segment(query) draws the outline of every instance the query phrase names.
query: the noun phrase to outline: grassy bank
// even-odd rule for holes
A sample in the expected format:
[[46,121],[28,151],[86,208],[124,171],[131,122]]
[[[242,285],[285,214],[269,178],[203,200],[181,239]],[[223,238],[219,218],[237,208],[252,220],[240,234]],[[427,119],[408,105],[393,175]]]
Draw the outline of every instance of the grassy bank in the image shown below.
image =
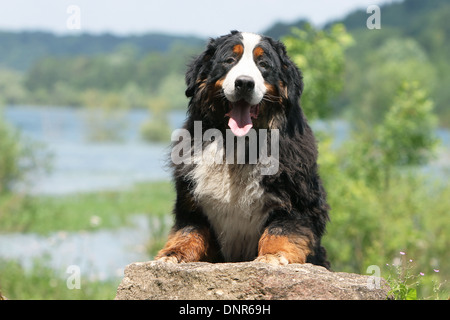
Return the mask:
[[[138,214],[145,214],[153,218],[162,218],[171,212],[174,198],[174,191],[171,182],[154,182],[150,183],[140,183],[126,191],[104,191],[58,196],[28,196],[13,194],[0,196],[0,233],[17,232],[34,233],[45,235],[55,232],[64,231],[72,232],[81,231],[91,231],[117,228],[130,225],[132,216]],[[113,299],[118,285],[121,279],[117,278],[104,281],[81,276],[80,289],[68,289],[67,280],[70,275],[65,270],[55,270],[49,267],[47,257],[43,256],[34,260],[31,268],[24,268],[19,262],[0,259],[0,291],[9,299],[85,299],[89,300],[98,299]],[[156,230],[148,244],[144,244],[150,256],[160,249],[166,237],[166,228],[161,228],[161,231]]]
[[139,183],[128,190],[122,191],[106,191],[66,195],[62,196],[29,196],[13,194],[0,196],[0,232],[30,232],[44,234],[56,231],[70,231],[89,230],[99,228],[116,228],[127,224],[129,216],[135,214],[148,214],[154,216],[161,216],[171,212],[174,198],[174,191],[171,182]]
[[67,284],[68,274],[60,273],[52,269],[45,265],[44,259],[36,260],[31,271],[27,271],[18,263],[14,261],[2,261],[0,258],[0,288],[5,297],[12,300],[109,300],[114,299],[116,290],[119,284],[120,279],[105,281],[100,281],[92,280],[81,277],[80,287],[70,289]]

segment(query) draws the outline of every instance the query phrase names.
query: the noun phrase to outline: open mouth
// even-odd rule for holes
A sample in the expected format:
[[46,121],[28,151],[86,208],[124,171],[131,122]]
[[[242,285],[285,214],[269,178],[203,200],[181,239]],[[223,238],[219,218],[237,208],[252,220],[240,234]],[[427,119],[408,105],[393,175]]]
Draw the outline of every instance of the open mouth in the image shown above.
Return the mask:
[[230,111],[225,115],[230,117],[228,124],[234,135],[239,136],[243,136],[247,134],[253,126],[252,119],[257,119],[259,112],[259,104],[255,105],[251,105],[243,99],[233,103],[230,102]]

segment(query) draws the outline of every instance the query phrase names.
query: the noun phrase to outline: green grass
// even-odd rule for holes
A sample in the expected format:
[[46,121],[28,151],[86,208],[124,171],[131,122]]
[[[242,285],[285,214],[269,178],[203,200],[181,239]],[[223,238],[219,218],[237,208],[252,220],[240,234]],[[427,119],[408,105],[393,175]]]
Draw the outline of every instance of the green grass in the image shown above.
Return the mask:
[[14,261],[4,261],[0,260],[0,290],[7,299],[14,300],[109,300],[114,299],[120,280],[102,281],[90,281],[82,277],[79,289],[75,288],[71,289],[67,284],[67,279],[70,275],[65,273],[65,271],[58,272],[46,266],[41,260],[35,260],[32,270],[28,271],[23,269],[21,265]]
[[0,196],[0,232],[31,232],[43,234],[56,231],[68,231],[89,230],[99,228],[116,228],[127,224],[129,216],[135,214],[148,214],[154,216],[162,216],[171,212],[175,196],[172,184],[168,182],[154,182],[152,183],[140,183],[128,190],[122,191],[108,191],[59,196],[34,196],[8,195]]
[[[14,194],[0,195],[0,232],[21,232],[45,234],[60,231],[72,231],[106,229],[118,228],[128,224],[131,216],[137,214],[146,214],[161,221],[161,230],[156,230],[151,240],[146,246],[150,257],[162,247],[167,236],[167,226],[162,224],[164,217],[171,213],[175,194],[171,182],[139,183],[128,190],[120,191],[107,191],[59,196],[27,196]],[[46,265],[46,256],[35,259],[31,270],[24,270],[18,262],[12,261],[0,260],[0,292],[9,299],[56,299],[69,300],[88,299],[114,299],[120,279],[105,281],[92,280],[82,276],[80,289],[68,289],[66,282],[69,275],[63,270],[54,270]]]

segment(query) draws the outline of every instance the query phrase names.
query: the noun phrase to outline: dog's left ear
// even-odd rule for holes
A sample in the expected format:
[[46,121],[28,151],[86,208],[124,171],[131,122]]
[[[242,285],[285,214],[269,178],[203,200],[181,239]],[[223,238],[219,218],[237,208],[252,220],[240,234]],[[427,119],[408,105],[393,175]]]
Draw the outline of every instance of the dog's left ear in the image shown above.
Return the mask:
[[298,106],[298,101],[303,91],[303,78],[301,72],[288,56],[287,53],[286,48],[282,42],[275,41],[275,46],[277,50],[278,55],[282,65],[281,67],[282,79],[284,83],[287,87],[288,93],[288,99],[292,107]]
[[198,86],[198,83],[207,78],[207,70],[209,70],[209,65],[214,54],[216,50],[216,40],[211,38],[205,51],[192,61],[188,68],[185,78],[186,83],[187,87],[185,93],[187,97],[193,97]]
[[303,79],[301,72],[292,60],[288,57],[286,48],[282,42],[276,41],[273,44],[277,51],[281,64],[281,70],[280,70],[282,82],[286,86],[288,110],[288,123],[291,128],[297,127],[300,133],[303,133],[304,122],[305,120],[303,113],[300,107],[300,98],[304,88]]

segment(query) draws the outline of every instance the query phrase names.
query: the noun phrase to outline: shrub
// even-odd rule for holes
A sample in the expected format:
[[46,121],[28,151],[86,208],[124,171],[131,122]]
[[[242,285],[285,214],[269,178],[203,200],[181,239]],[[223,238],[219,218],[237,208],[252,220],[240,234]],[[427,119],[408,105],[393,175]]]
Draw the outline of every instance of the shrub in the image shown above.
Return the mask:
[[42,144],[33,142],[21,135],[19,131],[14,128],[4,120],[2,113],[0,111],[0,193],[7,193],[20,186],[28,185],[30,182],[28,179],[32,173],[36,173],[42,170],[49,171],[51,157]]

